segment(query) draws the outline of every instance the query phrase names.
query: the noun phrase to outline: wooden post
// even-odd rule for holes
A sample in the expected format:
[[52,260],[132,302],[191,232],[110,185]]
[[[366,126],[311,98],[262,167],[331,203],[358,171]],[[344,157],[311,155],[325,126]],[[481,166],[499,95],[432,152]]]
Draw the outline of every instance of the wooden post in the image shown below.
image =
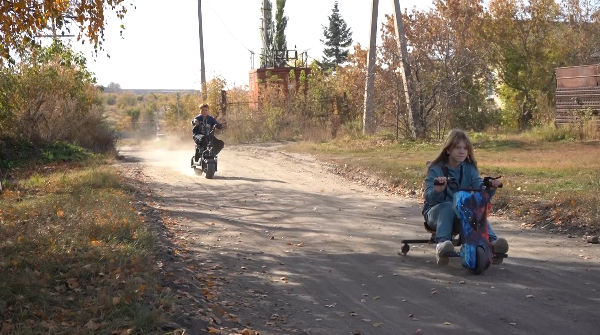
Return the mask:
[[367,73],[365,89],[365,98],[363,120],[363,134],[372,134],[374,131],[374,104],[373,100],[374,78],[374,71],[376,60],[376,44],[377,28],[378,6],[378,0],[372,0],[371,22],[370,31],[370,40],[367,61]]
[[207,90],[205,73],[204,50],[203,40],[202,19],[201,4],[201,0],[198,0],[198,7],[199,29],[200,50],[201,66],[201,91],[203,103],[207,101]]
[[220,117],[221,119],[221,124],[222,122],[224,128],[226,127],[227,123],[227,91],[225,90],[221,90],[221,113]]

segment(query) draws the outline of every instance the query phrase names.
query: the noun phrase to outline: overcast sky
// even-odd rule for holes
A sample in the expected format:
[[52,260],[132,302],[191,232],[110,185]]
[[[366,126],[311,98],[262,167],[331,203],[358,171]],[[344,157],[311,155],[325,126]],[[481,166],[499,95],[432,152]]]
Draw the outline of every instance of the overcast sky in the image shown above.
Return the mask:
[[[120,84],[122,88],[155,89],[200,89],[200,60],[197,0],[134,0],[137,9],[130,8],[124,20],[125,28],[122,39],[119,35],[120,20],[109,16],[104,45],[105,52],[99,53],[96,58],[92,57],[92,46],[74,43],[74,49],[82,52],[88,59],[88,67],[95,73],[99,84],[107,86],[111,81]],[[219,75],[225,78],[229,86],[248,84],[248,71],[252,68],[250,51],[255,51],[254,68],[258,67],[261,46],[260,25],[262,0],[202,0],[202,9],[206,75],[207,79]],[[288,49],[296,47],[298,51],[307,51],[310,60],[322,58],[323,25],[328,25],[328,17],[332,11],[335,0],[287,0],[284,13],[289,19],[286,34]],[[341,16],[352,30],[354,43],[359,43],[364,47],[368,46],[372,0],[340,0],[338,6]],[[399,0],[403,12],[405,8],[425,9],[431,6],[431,0]],[[384,19],[384,14],[393,14],[393,0],[381,0],[379,4],[379,23]],[[274,9],[276,0],[272,0]]]

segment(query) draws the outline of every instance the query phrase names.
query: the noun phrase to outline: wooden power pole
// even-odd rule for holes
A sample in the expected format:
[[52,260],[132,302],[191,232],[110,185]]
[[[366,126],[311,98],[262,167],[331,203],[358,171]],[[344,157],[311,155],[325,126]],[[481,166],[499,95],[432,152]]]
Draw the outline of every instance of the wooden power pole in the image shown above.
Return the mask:
[[378,0],[373,0],[372,3],[371,24],[370,35],[370,41],[367,62],[367,73],[365,93],[365,97],[363,121],[363,134],[372,134],[374,131],[374,104],[373,100],[374,78],[374,71],[376,60],[376,44],[377,28],[378,6]]
[[203,40],[202,19],[201,4],[201,0],[198,0],[198,7],[199,29],[200,48],[201,68],[201,91],[203,103],[207,100],[207,94],[206,79],[205,72],[204,53]]
[[[396,39],[400,54],[401,61],[402,77],[406,99],[407,106],[409,111],[409,116],[411,131],[414,138],[422,138],[424,131],[422,123],[418,97],[415,93],[415,89],[411,74],[411,70],[408,58],[407,44],[405,32],[402,19],[399,0],[392,0],[394,5],[394,11]],[[376,42],[377,26],[378,0],[372,0],[372,5],[370,38],[370,42],[367,63],[367,73],[365,95],[365,101],[363,123],[363,134],[371,134],[374,130],[374,107],[373,100],[374,78],[374,70],[376,59]]]

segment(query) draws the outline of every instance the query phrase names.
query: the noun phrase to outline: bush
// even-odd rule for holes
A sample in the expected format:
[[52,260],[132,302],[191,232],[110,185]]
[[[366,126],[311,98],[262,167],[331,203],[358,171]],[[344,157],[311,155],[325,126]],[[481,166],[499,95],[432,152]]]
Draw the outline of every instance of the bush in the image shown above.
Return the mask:
[[42,150],[43,157],[46,162],[61,161],[79,161],[83,160],[90,155],[82,148],[78,146],[61,141],[56,141],[50,146]]
[[116,95],[112,94],[111,94],[107,97],[106,101],[107,105],[111,106],[115,105],[117,100]]
[[21,62],[10,68],[2,67],[0,74],[0,129],[3,136],[18,141],[27,141],[37,146],[44,146],[59,141],[77,144],[95,150],[110,150],[114,148],[114,132],[105,125],[103,116],[102,101],[92,73],[87,70],[85,57],[58,42],[54,42],[51,46],[35,49],[30,54],[22,55]]

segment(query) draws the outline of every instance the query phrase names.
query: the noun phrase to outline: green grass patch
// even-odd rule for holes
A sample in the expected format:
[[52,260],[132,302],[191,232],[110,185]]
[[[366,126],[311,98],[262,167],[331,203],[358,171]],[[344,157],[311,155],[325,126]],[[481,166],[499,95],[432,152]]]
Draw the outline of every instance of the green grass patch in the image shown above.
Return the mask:
[[[550,143],[532,139],[529,135],[521,137],[515,136],[476,134],[472,136],[476,151],[476,157],[481,175],[503,175],[504,187],[496,193],[494,200],[495,208],[512,217],[537,221],[550,219],[562,225],[569,226],[600,228],[600,154],[600,142],[577,142],[567,141]],[[441,143],[426,143],[412,142],[396,143],[382,141],[378,138],[352,140],[340,140],[323,143],[298,142],[285,146],[285,150],[312,154],[323,160],[329,161],[345,167],[351,171],[358,169],[368,174],[378,176],[394,187],[404,189],[406,194],[414,194],[422,198],[423,185],[426,174],[425,162],[436,157],[441,147]]]
[[133,207],[134,198],[131,189],[118,174],[115,168],[105,165],[73,169],[67,165],[55,167],[52,172],[38,172],[9,184],[0,197],[0,314],[8,333],[23,334],[95,333],[100,334],[120,333],[123,329],[132,329],[132,333],[152,333],[160,316],[160,288],[156,285],[151,258],[155,245],[155,238]]
[[39,147],[25,141],[17,141],[7,145],[3,154],[4,159],[0,159],[0,168],[5,169],[12,169],[31,165],[32,164],[48,164],[58,162],[82,162],[97,159],[103,159],[107,155],[95,154],[90,152],[77,145],[61,141],[57,141],[47,145]]

